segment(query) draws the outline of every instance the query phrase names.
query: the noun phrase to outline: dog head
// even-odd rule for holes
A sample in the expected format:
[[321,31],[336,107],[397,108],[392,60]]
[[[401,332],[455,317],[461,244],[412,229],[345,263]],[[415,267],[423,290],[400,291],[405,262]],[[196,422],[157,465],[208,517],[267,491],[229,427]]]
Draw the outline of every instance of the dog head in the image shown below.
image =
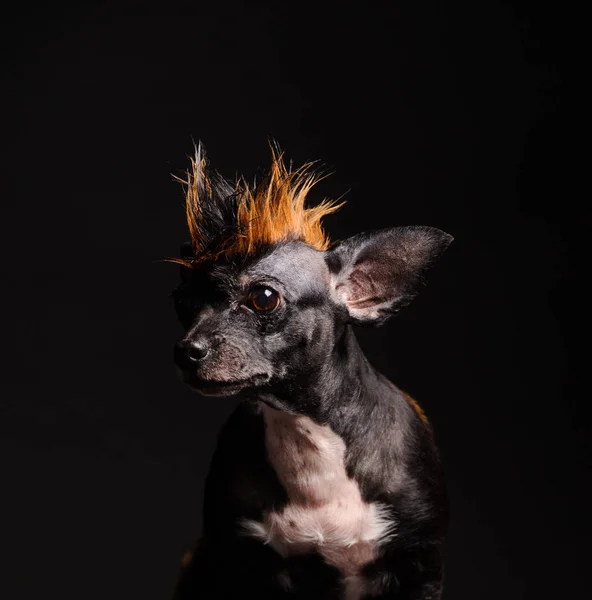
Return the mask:
[[187,215],[192,241],[181,248],[181,283],[173,293],[177,314],[186,334],[175,346],[175,360],[187,385],[206,395],[231,395],[255,388],[269,389],[320,373],[329,360],[344,329],[351,324],[379,326],[412,299],[424,274],[451,242],[451,236],[433,227],[398,227],[355,236],[331,246],[321,227],[321,218],[339,207],[326,201],[313,208],[305,208],[305,195],[318,179],[308,165],[293,173],[286,169],[279,153],[274,152],[271,172],[252,190],[242,182],[233,187],[218,175],[210,175],[202,150],[198,149],[187,183]]

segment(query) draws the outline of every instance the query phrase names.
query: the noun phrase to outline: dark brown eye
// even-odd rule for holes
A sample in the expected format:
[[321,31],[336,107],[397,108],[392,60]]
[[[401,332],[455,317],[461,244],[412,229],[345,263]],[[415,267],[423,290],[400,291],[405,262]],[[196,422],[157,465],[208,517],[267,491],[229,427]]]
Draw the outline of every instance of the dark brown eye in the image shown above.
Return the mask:
[[269,312],[275,309],[279,304],[279,293],[269,287],[259,286],[252,289],[248,298],[250,306],[257,311],[262,312]]

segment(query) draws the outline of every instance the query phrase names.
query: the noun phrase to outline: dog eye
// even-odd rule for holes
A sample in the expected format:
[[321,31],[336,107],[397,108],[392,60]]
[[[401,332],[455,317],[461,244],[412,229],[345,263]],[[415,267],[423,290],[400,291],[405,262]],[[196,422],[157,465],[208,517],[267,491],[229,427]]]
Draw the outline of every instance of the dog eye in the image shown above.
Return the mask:
[[248,304],[254,309],[259,312],[269,312],[275,309],[279,304],[279,293],[269,287],[259,286],[252,289],[248,297]]

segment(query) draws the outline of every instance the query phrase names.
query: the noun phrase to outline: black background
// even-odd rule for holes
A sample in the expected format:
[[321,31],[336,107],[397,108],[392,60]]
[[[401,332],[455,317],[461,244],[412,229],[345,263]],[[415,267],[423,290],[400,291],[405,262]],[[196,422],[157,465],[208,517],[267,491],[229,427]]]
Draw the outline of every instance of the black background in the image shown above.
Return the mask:
[[571,392],[568,380],[568,255],[573,199],[566,191],[569,167],[562,102],[564,15],[536,3],[455,0],[450,2],[272,3],[123,3],[29,6],[3,18],[3,165],[2,224],[3,336],[6,346],[0,392],[0,598],[167,599],[173,590],[181,554],[199,536],[202,483],[219,428],[234,404],[231,400],[205,399],[186,391],[173,370],[172,345],[180,333],[168,294],[177,282],[177,267],[157,261],[175,254],[186,237],[181,188],[170,176],[186,169],[193,138],[203,140],[214,166],[230,178],[238,171],[250,177],[269,162],[268,136],[273,136],[296,164],[318,158],[335,172],[312,193],[313,200],[346,194],[347,206],[325,222],[334,239],[385,226],[421,223],[440,227],[457,238],[412,306],[383,328],[359,333],[371,362],[420,401],[434,425],[447,470],[453,515],[448,551],[447,600],[581,598],[589,571],[584,517],[589,501],[584,492],[589,461],[583,397]]

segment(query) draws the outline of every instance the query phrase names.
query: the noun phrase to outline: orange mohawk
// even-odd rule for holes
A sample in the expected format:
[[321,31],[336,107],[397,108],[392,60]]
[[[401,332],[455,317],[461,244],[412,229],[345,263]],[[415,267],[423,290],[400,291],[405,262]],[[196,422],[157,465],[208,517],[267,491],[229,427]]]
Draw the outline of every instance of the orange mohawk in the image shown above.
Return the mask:
[[309,190],[324,177],[313,170],[314,163],[307,163],[295,171],[288,170],[283,161],[283,154],[272,145],[272,168],[259,183],[250,187],[243,178],[238,178],[234,186],[218,174],[209,172],[207,161],[200,143],[196,149],[195,157],[191,159],[192,168],[185,181],[186,195],[186,214],[195,258],[188,260],[193,263],[225,256],[253,254],[258,248],[284,241],[300,240],[319,250],[325,250],[330,242],[323,230],[321,222],[323,217],[338,210],[343,204],[325,200],[313,207],[306,207],[305,203]]

